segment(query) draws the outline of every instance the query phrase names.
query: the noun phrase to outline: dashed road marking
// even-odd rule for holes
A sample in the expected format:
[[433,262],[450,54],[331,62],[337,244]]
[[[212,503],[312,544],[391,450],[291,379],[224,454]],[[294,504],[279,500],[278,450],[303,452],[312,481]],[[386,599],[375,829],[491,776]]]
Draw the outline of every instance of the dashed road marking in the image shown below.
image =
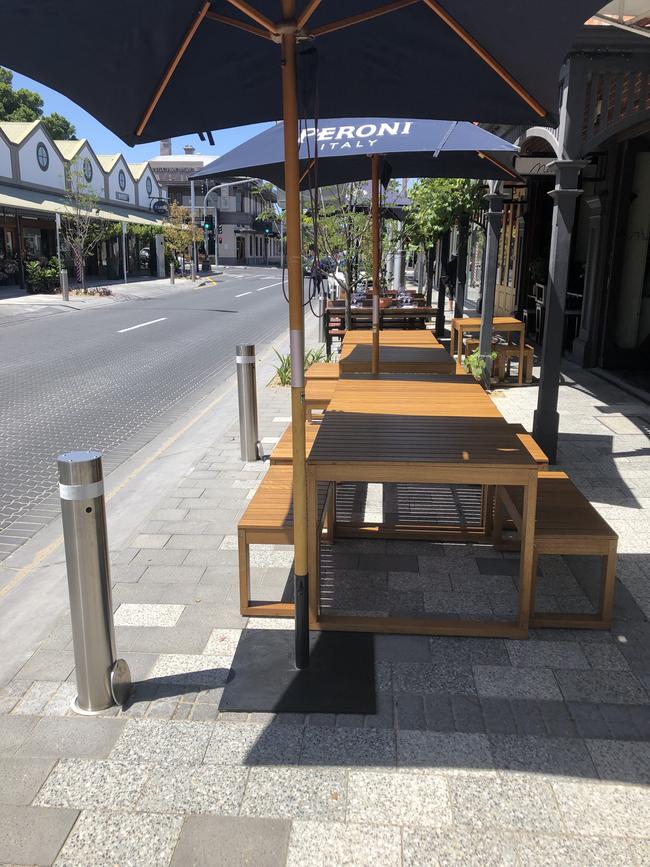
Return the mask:
[[120,330],[116,333],[124,333],[144,327],[149,325],[158,323],[166,320],[168,317],[163,317],[158,319],[149,321]]

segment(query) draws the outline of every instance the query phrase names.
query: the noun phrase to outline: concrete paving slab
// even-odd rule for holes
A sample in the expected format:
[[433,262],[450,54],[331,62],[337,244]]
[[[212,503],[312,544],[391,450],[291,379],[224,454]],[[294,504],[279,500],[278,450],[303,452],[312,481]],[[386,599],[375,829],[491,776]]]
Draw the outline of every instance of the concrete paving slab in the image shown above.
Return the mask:
[[37,759],[14,756],[5,756],[0,758],[0,804],[23,806],[31,804],[54,766],[54,760],[46,759]]
[[75,718],[43,718],[38,721],[18,751],[18,755],[45,758],[106,758],[125,727],[125,721],[114,719],[83,717]]
[[80,809],[108,809],[122,810],[135,808],[142,789],[150,774],[150,767],[141,763],[102,760],[62,759],[57,764],[38,794],[34,802],[36,806],[51,807],[64,807]]
[[349,776],[347,817],[349,821],[361,823],[434,827],[439,828],[451,825],[452,817],[446,781],[443,777],[434,775],[358,771],[352,770]]
[[331,865],[355,865],[355,867],[401,867],[401,835],[397,827],[348,823],[343,826],[338,826],[334,835],[330,823],[314,821],[293,821],[286,867],[303,867],[308,864],[312,867],[331,867]]
[[287,820],[205,815],[190,815],[186,818],[171,861],[171,867],[204,867],[209,864],[213,867],[276,867],[286,861],[291,824]]
[[331,822],[344,822],[346,813],[347,774],[343,771],[334,769],[254,767],[250,769],[247,787],[241,809],[241,815],[277,818],[315,819]]
[[74,810],[56,810],[37,807],[15,806],[0,806],[0,863],[9,864],[40,865],[47,867],[52,864],[77,818],[78,812]]

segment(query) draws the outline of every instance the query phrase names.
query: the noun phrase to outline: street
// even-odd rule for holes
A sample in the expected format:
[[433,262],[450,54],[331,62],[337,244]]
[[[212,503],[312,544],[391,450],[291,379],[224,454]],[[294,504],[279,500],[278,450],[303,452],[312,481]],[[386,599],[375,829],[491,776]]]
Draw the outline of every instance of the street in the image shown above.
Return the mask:
[[179,281],[164,299],[110,302],[84,310],[53,314],[51,308],[18,316],[0,316],[4,366],[0,380],[0,560],[12,551],[56,513],[57,503],[43,504],[56,490],[56,455],[70,449],[98,448],[105,456],[105,473],[115,468],[234,372],[234,351],[236,342],[255,343],[259,348],[278,338],[286,330],[288,313],[281,286],[282,272],[276,268],[228,268],[205,288],[188,288],[189,281]]

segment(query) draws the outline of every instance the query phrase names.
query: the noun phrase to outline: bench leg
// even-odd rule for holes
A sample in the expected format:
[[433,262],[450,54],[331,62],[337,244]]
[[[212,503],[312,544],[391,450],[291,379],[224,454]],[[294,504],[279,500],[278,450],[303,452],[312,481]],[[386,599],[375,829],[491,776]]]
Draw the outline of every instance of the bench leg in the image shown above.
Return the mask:
[[335,536],[336,514],[336,482],[331,482],[329,487],[326,520],[326,538],[328,542],[333,543]]
[[239,529],[238,534],[239,577],[240,595],[240,613],[245,617],[250,605],[250,565],[249,546],[245,530]]
[[495,547],[502,543],[503,539],[503,528],[505,517],[505,509],[499,491],[499,486],[494,486],[494,509],[492,523],[492,543]]

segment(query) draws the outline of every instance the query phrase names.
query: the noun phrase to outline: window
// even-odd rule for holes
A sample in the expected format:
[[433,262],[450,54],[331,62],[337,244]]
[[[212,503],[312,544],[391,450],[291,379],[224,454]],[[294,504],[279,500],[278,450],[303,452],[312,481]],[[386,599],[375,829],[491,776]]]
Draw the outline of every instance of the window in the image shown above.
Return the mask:
[[46,146],[43,142],[39,142],[37,146],[36,153],[38,164],[42,171],[47,171],[49,167],[49,154],[48,150]]
[[125,173],[121,168],[118,175],[118,182],[120,190],[124,191],[126,187],[126,177]]
[[83,174],[86,182],[89,183],[92,181],[93,173],[93,167],[90,159],[87,156],[83,161]]
[[147,176],[145,184],[146,188],[146,191],[149,196],[151,196],[153,187],[152,182],[151,176]]

